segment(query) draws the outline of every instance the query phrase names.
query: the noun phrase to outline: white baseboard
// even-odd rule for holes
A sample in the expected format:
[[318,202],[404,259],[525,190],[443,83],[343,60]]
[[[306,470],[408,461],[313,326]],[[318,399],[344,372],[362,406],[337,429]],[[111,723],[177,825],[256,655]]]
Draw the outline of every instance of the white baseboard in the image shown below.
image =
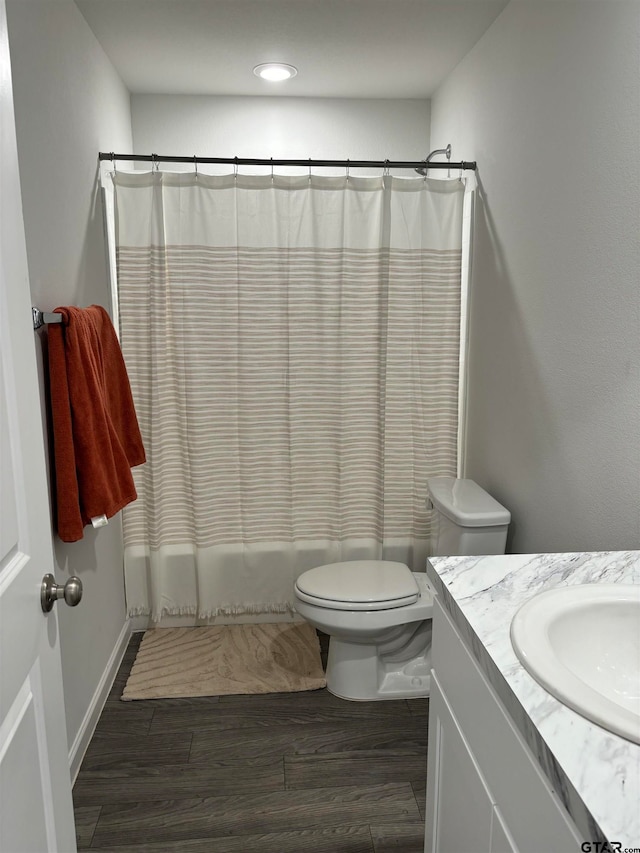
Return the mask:
[[69,760],[71,783],[74,784],[83,759],[96,727],[128,645],[131,634],[131,624],[128,619],[123,626],[84,718],[74,741],[69,751]]

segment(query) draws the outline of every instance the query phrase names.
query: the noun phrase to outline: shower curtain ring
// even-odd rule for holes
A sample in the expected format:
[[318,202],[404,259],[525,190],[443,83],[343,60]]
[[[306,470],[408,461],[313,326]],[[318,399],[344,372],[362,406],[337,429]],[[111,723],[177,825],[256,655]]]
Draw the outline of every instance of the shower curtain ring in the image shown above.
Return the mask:
[[194,163],[195,177],[197,180],[198,176],[198,162],[197,157],[195,154],[193,157]]
[[116,160],[115,153],[112,151],[110,154],[110,158],[112,162],[114,175],[115,174],[117,169],[116,164]]
[[274,170],[273,157],[270,158],[271,164],[271,180],[273,184],[274,178]]
[[309,160],[309,167],[308,165],[309,173],[309,180],[311,183],[312,177],[312,161],[310,157]]
[[383,172],[383,177],[388,177],[390,174],[389,164],[389,160],[385,158]]
[[152,154],[152,172],[158,172],[159,168],[159,166],[157,154],[153,153],[155,154]]
[[346,168],[346,177],[347,181],[349,180],[350,176],[350,163],[349,159],[347,159]]

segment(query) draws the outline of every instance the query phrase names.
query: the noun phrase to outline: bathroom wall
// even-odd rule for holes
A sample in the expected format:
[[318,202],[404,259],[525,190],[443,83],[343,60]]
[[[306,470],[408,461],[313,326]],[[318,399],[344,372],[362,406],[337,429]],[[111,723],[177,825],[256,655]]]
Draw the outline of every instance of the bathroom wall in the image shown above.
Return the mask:
[[[387,100],[262,97],[225,97],[132,95],[132,118],[135,149],[137,153],[192,154],[228,157],[320,158],[329,159],[423,159],[429,151],[430,110],[428,101],[407,99]],[[171,169],[193,168],[171,164]],[[357,174],[377,174],[360,170]]]
[[514,514],[510,546],[516,553],[640,548],[640,177],[638,153],[640,134],[640,5],[636,2],[532,2],[513,0],[445,82],[432,100],[432,140],[448,140],[462,156],[478,160],[480,183],[472,290],[468,435],[466,474],[495,494]]
[[[109,304],[101,208],[96,183],[98,150],[131,149],[130,96],[72,0],[8,0],[7,9],[26,238],[33,305],[49,311],[62,304]],[[85,592],[81,604],[73,609],[59,605],[62,661],[69,747],[76,762],[80,754],[96,695],[105,685],[101,680],[126,636],[122,564],[121,525],[117,518],[98,532],[88,528],[82,542],[66,545],[55,537],[56,576],[59,582],[76,573],[82,580]]]

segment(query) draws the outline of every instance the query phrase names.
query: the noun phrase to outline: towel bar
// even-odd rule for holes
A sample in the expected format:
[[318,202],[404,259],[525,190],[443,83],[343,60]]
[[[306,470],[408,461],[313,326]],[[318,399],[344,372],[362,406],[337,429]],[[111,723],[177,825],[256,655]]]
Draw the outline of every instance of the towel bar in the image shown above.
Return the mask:
[[50,313],[44,312],[35,307],[32,307],[33,325],[35,331],[46,324],[57,323],[62,323],[62,315],[59,313]]

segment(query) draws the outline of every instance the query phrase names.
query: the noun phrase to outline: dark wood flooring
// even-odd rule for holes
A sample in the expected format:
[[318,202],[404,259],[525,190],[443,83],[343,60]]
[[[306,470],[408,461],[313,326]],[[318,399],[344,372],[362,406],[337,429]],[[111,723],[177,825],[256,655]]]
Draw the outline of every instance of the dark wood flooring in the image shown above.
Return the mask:
[[[300,693],[122,702],[120,696],[143,634],[136,634],[131,641],[79,773],[73,792],[79,851],[130,853],[345,853],[423,853],[428,700],[403,700],[363,703],[342,701],[325,690]],[[320,637],[325,655],[328,638]]]

